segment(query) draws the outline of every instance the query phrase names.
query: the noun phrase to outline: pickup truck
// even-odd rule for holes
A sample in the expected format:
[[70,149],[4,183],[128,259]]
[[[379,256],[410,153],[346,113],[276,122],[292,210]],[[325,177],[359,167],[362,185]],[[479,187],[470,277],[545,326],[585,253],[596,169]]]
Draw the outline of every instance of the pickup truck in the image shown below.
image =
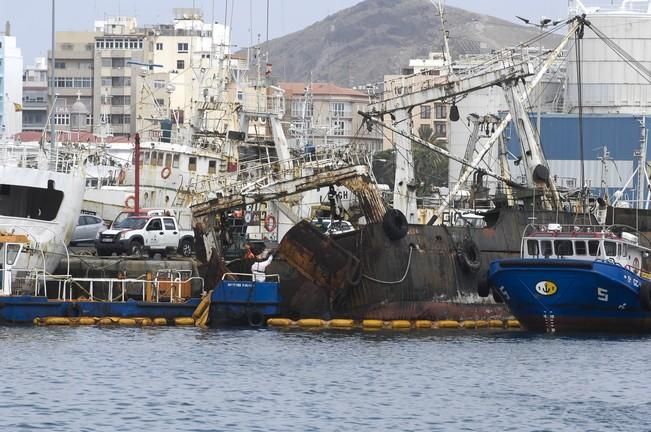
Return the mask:
[[181,255],[187,257],[191,256],[194,248],[194,235],[192,231],[181,230],[174,216],[130,216],[112,225],[109,229],[97,235],[94,243],[98,256],[109,256],[115,253],[119,255],[124,253],[135,256],[142,256],[145,252],[152,258],[157,252],[165,255],[170,252],[176,252]]

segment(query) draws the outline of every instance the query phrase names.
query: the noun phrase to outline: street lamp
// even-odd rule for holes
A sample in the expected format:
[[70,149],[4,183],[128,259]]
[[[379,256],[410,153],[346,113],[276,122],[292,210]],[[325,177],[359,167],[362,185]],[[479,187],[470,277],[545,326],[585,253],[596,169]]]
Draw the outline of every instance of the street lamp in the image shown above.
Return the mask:
[[[543,16],[538,23],[533,22],[529,19],[518,16],[515,17],[520,20],[526,24],[533,26],[540,29],[539,48],[539,55],[542,55],[542,34],[545,28],[549,26],[555,26],[564,21],[562,20],[552,20]],[[537,111],[537,128],[539,139],[541,139],[541,113],[542,91],[540,91],[538,96]]]

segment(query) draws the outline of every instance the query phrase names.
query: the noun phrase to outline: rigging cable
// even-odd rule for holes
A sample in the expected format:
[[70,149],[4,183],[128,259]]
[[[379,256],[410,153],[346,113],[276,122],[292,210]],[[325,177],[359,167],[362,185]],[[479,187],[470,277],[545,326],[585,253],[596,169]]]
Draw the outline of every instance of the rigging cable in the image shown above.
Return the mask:
[[580,168],[581,208],[582,214],[585,210],[585,194],[584,173],[583,124],[582,90],[581,59],[581,48],[584,31],[585,20],[584,18],[575,33],[577,80],[577,90],[579,138]]

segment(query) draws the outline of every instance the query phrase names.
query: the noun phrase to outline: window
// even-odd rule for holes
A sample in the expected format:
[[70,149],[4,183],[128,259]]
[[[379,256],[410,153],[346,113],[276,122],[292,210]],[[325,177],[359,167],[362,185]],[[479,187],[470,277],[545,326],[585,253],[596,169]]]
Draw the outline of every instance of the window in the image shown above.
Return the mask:
[[598,240],[591,240],[589,241],[588,242],[588,251],[590,256],[598,256],[599,242]]
[[164,166],[167,167],[171,167],[172,161],[172,155],[168,153],[165,154],[165,159]]
[[61,61],[55,61],[55,69],[65,69],[66,67],[66,63]]
[[538,256],[539,254],[538,240],[528,240],[527,243],[527,251],[528,255],[533,256]]
[[147,228],[147,232],[148,231],[162,230],[162,225],[160,219],[156,218],[151,220]]
[[616,242],[606,241],[604,243],[604,248],[606,256],[616,256],[617,252]]
[[55,125],[69,125],[70,123],[70,115],[68,114],[54,114],[54,118],[53,120]]
[[112,65],[112,59],[110,58],[102,58],[101,61],[101,66],[104,67],[111,67]]
[[345,107],[343,102],[336,102],[330,104],[330,110],[332,115],[336,117],[340,117],[344,116],[344,111]]
[[313,114],[313,103],[306,103],[306,101],[302,99],[297,100],[292,100],[291,105],[291,113],[292,117],[302,117],[304,109],[305,107],[305,116],[310,118]]
[[174,219],[170,218],[164,218],[163,221],[164,221],[164,225],[166,230],[176,230],[176,226],[174,222]]
[[209,160],[208,171],[209,174],[215,174],[216,172],[216,161],[214,160]]
[[554,241],[554,246],[555,252],[557,256],[564,256],[573,255],[572,245],[572,241],[570,240],[558,240]]
[[343,120],[334,120],[332,125],[333,129],[333,135],[338,136],[343,136],[345,133],[345,124]]
[[435,111],[436,119],[445,119],[447,115],[447,108],[445,105],[437,104],[435,107]]
[[178,168],[179,166],[179,156],[178,154],[174,154],[173,157],[172,167],[174,168]]
[[64,43],[61,45],[61,49],[65,51],[69,51],[73,50],[73,44],[69,43]]
[[146,151],[141,154],[140,162],[140,165],[149,164],[149,155],[150,155],[148,151]]
[[548,257],[552,255],[552,242],[549,240],[543,240],[539,243],[541,243],[541,248],[542,254],[544,257]]
[[176,65],[177,69],[179,70],[183,70],[185,68],[184,64],[184,60],[177,60]]
[[421,105],[420,108],[420,118],[423,119],[430,119],[431,117],[431,106],[427,105]]
[[196,171],[196,167],[197,161],[196,157],[191,157],[189,158],[188,169],[190,171]]
[[165,80],[154,80],[153,83],[153,87],[156,89],[160,89],[165,87]]
[[110,77],[102,77],[101,80],[101,85],[104,86],[111,86],[112,84],[112,78]]
[[157,155],[156,162],[156,166],[163,166],[165,153],[161,152],[158,152]]
[[435,123],[434,126],[434,136],[437,137],[445,137],[446,135],[446,124],[442,123]]
[[177,52],[180,53],[187,53],[188,51],[188,43],[178,43],[177,46],[178,48]]
[[163,50],[163,43],[159,42],[157,42],[156,45],[156,50],[158,51]]
[[115,106],[130,105],[131,103],[131,97],[129,96],[112,96],[111,101],[111,105]]
[[111,67],[114,68],[122,68],[126,66],[125,58],[112,58],[112,63]]
[[575,254],[584,256],[588,254],[587,253],[586,245],[585,241],[575,241],[574,248],[575,246]]
[[92,126],[93,122],[93,118],[92,114],[87,114],[86,117],[86,125],[88,126]]

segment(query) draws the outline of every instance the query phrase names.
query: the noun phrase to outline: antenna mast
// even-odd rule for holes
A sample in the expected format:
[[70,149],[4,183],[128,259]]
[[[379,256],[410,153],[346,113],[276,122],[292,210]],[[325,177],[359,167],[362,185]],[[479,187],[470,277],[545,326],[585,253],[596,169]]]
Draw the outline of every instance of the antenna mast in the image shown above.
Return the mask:
[[445,27],[446,23],[444,7],[444,0],[431,0],[431,2],[437,9],[441,23],[441,28],[443,37],[444,61],[446,62],[448,69],[448,74],[451,75],[452,73],[452,62],[450,53],[449,46],[448,38],[449,34]]

